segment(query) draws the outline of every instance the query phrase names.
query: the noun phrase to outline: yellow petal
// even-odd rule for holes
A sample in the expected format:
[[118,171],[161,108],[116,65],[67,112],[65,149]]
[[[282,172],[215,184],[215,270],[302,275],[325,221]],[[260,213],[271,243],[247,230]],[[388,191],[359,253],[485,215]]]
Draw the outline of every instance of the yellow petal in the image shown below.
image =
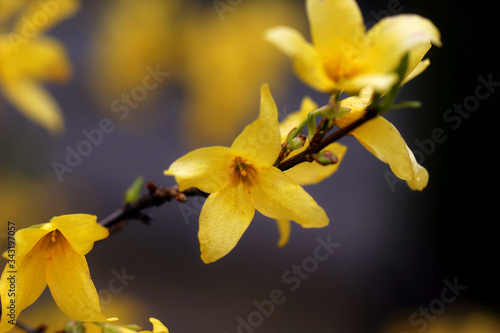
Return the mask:
[[351,78],[342,79],[339,83],[339,88],[347,92],[354,93],[358,93],[362,89],[368,87],[379,92],[383,92],[387,91],[394,85],[398,78],[396,73],[390,72],[392,73],[380,74],[363,74],[355,76]]
[[427,40],[421,41],[423,42],[418,43],[412,47],[409,51],[409,55],[407,71],[404,77],[408,77],[408,75],[414,71],[418,66],[421,66],[422,60],[423,58],[431,47],[432,46],[430,42]]
[[415,171],[415,175],[416,175],[414,180],[407,180],[408,185],[412,190],[416,190],[421,191],[427,186],[429,180],[429,176],[428,171],[417,163],[414,164]]
[[308,0],[306,5],[313,42],[327,65],[330,72],[334,75],[338,75],[339,70],[348,63],[352,55],[352,50],[358,49],[360,40],[364,35],[365,30],[362,15],[358,6],[354,0]]
[[347,147],[339,143],[332,143],[326,147],[323,151],[329,151],[333,153],[338,157],[339,161],[338,163],[324,166],[316,162],[307,163],[307,162],[299,164],[290,169],[286,170],[284,173],[294,180],[297,184],[302,185],[309,185],[316,184],[322,181],[330,176],[335,172],[336,172],[347,150]]
[[252,202],[256,209],[264,215],[277,220],[291,220],[296,222],[306,228],[323,227],[329,224],[329,220],[325,212],[305,190],[280,170],[274,167],[260,168],[256,176],[256,183],[251,190],[251,196]]
[[214,262],[229,253],[236,245],[253,218],[255,210],[250,201],[250,197],[247,190],[242,182],[230,182],[226,188],[219,192],[211,194],[207,199],[201,211],[198,237],[200,242],[201,256],[202,260],[206,263]]
[[2,23],[13,16],[23,5],[26,1],[27,0],[15,0],[11,1],[0,1],[0,23]]
[[403,81],[402,84],[404,84],[411,80],[422,73],[430,64],[430,62],[429,58],[418,63],[416,67],[410,72],[408,73],[406,77]]
[[92,249],[95,242],[108,237],[109,233],[108,229],[98,224],[96,216],[87,214],[70,214],[61,216],[53,217],[50,221],[53,227],[61,232],[78,254],[85,255]]
[[44,36],[35,39],[23,40],[24,39],[16,40],[10,35],[8,35],[6,45],[9,51],[5,59],[6,63],[3,73],[5,81],[35,79],[50,82],[65,82],[72,76],[72,68],[65,46],[59,41],[53,38]]
[[158,319],[152,317],[149,319],[152,324],[153,324],[153,332],[156,333],[166,333],[170,332],[168,330]]
[[[402,57],[416,47],[421,47],[430,41],[437,46],[441,45],[439,31],[431,21],[427,19],[417,15],[404,14],[385,18],[378,22],[367,34],[367,46],[356,60],[354,65],[360,72],[367,73],[387,73],[395,70],[401,62]],[[423,56],[420,52],[418,55]]]
[[398,178],[409,181],[414,180],[418,180],[420,167],[416,161],[414,156],[407,146],[404,140],[397,129],[387,120],[379,116],[364,124],[351,132],[363,146],[375,156],[383,162],[388,164],[393,172]]
[[16,242],[16,262],[21,263],[25,255],[29,253],[38,242],[47,234],[56,229],[47,223],[48,224],[44,224],[45,228],[30,228],[22,229],[17,231],[15,236]]
[[1,86],[3,94],[7,100],[29,119],[42,126],[54,134],[60,134],[64,129],[64,122],[61,110],[57,104],[46,90],[33,81],[17,81],[15,82],[6,82]]
[[[45,275],[45,273],[49,260],[44,249],[44,239],[38,241],[24,257],[20,263],[16,255],[16,263],[16,267],[12,270],[8,263],[3,272],[0,283],[0,293],[2,308],[1,314],[0,332],[5,332],[14,327],[7,322],[12,319],[17,320],[21,311],[37,300],[47,285]],[[7,308],[10,304],[14,304],[15,311]],[[15,275],[8,271],[16,271]],[[15,286],[11,287],[13,281]]]
[[47,266],[46,275],[46,280],[55,301],[59,308],[67,315],[74,320],[81,321],[106,321],[106,318],[101,314],[99,301],[96,289],[91,279],[90,274],[86,260],[84,256],[76,252],[63,235],[59,235],[55,246],[57,248]]
[[296,74],[302,81],[320,91],[329,92],[333,90],[335,86],[334,82],[326,73],[322,62],[319,55],[313,45],[306,41],[300,33],[294,29],[286,27],[280,26],[268,30],[265,34],[265,38],[291,59],[293,69]]
[[229,180],[231,163],[233,158],[229,148],[225,147],[208,147],[195,150],[185,155],[174,162],[164,173],[166,175],[174,176],[180,190],[182,191],[190,187],[196,187],[205,192],[210,193],[217,192],[224,188]]
[[242,133],[236,138],[231,147],[232,154],[243,157],[250,160],[252,164],[259,166],[264,165],[272,165],[276,160],[281,149],[281,137],[278,125],[278,111],[268,85],[264,84],[261,88],[261,97],[260,112],[258,118],[244,129]]
[[280,237],[280,238],[277,244],[278,247],[281,248],[285,246],[288,243],[291,231],[291,225],[290,221],[286,220],[276,220],[276,223],[279,231]]

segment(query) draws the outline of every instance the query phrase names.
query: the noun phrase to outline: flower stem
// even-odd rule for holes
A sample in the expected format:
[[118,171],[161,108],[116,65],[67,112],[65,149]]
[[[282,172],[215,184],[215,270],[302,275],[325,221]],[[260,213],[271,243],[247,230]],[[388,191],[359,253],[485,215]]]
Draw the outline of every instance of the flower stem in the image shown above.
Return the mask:
[[126,204],[99,222],[99,224],[109,229],[110,234],[117,231],[123,227],[129,219],[135,219],[140,220],[144,223],[149,223],[152,218],[142,212],[144,210],[153,206],[159,206],[173,199],[180,202],[185,202],[189,196],[200,196],[207,197],[208,194],[196,188],[189,188],[180,192],[177,186],[169,187],[156,187],[151,181],[147,185],[148,192],[140,197],[135,202]]

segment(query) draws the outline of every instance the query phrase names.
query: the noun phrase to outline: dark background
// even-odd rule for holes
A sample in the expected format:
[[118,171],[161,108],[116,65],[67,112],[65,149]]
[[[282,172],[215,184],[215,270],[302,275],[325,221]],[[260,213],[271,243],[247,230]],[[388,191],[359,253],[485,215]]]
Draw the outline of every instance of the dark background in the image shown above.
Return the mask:
[[[267,300],[274,289],[282,289],[286,298],[254,332],[381,332],[389,322],[401,320],[409,333],[422,326],[409,325],[408,319],[414,312],[440,298],[447,279],[468,287],[436,317],[461,319],[473,311],[485,311],[498,315],[497,237],[494,226],[499,221],[495,210],[498,199],[497,153],[498,91],[479,103],[457,126],[443,118],[447,111],[475,95],[481,77],[500,82],[498,67],[498,29],[493,6],[480,1],[470,2],[411,0],[400,0],[398,7],[394,1],[358,1],[367,23],[386,14],[383,10],[396,8],[404,13],[417,13],[432,20],[441,31],[443,47],[430,50],[431,67],[403,89],[401,98],[421,100],[423,108],[393,111],[386,116],[400,131],[430,175],[429,186],[423,192],[413,192],[401,181],[390,187],[385,177],[389,168],[370,154],[352,138],[342,139],[350,148],[338,172],[324,183],[306,188],[327,212],[331,220],[329,227],[316,230],[293,225],[290,243],[283,249],[276,249],[278,234],[274,222],[258,214],[234,250],[216,263],[204,265],[199,257],[197,215],[202,199],[188,200],[187,210],[174,203],[147,211],[156,218],[148,227],[133,220],[125,229],[96,246],[87,258],[97,290],[105,289],[116,270],[135,277],[122,290],[141,299],[147,306],[138,306],[137,312],[145,311],[141,324],[150,329],[147,317],[157,317],[173,332],[236,332],[240,316],[246,319],[256,308],[253,302]],[[0,170],[11,176],[11,169],[22,178],[38,180],[37,187],[22,191],[23,183],[0,183],[3,198],[16,196],[28,212],[40,202],[49,204],[34,215],[28,225],[47,221],[51,216],[78,212],[94,214],[102,218],[121,206],[124,191],[138,174],[160,185],[174,185],[173,180],[161,174],[174,160],[193,148],[183,143],[176,121],[183,101],[183,91],[179,86],[165,85],[155,106],[157,110],[148,122],[142,121],[135,131],[120,126],[60,184],[52,172],[51,161],[64,159],[67,145],[74,145],[82,139],[81,129],[92,129],[106,114],[92,100],[85,77],[86,45],[95,29],[94,21],[101,9],[99,2],[86,1],[78,15],[50,31],[68,46],[75,68],[75,78],[66,86],[49,86],[65,112],[67,130],[63,136],[54,138],[22,117],[2,99],[0,113]],[[329,237],[341,246],[292,292],[282,278],[284,273],[313,255],[319,238]],[[290,93],[275,99],[279,109],[295,110],[306,93],[321,103],[327,97],[310,89],[292,75],[288,87]],[[429,144],[434,129],[440,129],[447,139]],[[215,15],[212,2],[206,1],[204,10]],[[243,11],[251,0],[245,0],[235,9]],[[27,212],[2,218],[17,220]]]

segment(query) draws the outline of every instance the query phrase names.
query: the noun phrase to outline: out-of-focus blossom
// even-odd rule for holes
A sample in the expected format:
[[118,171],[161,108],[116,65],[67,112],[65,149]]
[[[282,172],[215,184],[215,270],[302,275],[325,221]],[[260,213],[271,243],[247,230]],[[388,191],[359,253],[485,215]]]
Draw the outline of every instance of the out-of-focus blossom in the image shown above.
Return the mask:
[[320,91],[331,93],[344,90],[351,93],[356,93],[367,86],[380,93],[387,92],[398,79],[394,72],[404,55],[419,45],[440,45],[440,33],[433,23],[421,16],[406,14],[383,18],[366,33],[361,12],[355,0],[307,0],[306,7],[311,30],[312,44],[305,40],[301,34],[294,29],[282,26],[271,29],[266,33],[266,38],[275,45],[291,59],[296,74],[307,84]]
[[[293,24],[300,27],[306,24],[300,12],[301,6],[284,0],[271,1],[257,0],[243,2],[220,15],[213,5],[203,6],[199,1],[157,0],[147,1],[115,0],[110,2],[100,19],[91,47],[91,70],[88,82],[105,112],[113,111],[119,115],[134,114],[134,122],[122,122],[123,126],[130,124],[137,126],[137,120],[160,108],[154,104],[160,92],[167,96],[163,101],[171,99],[172,103],[162,107],[160,112],[167,112],[176,120],[174,113],[181,113],[183,141],[192,146],[228,144],[255,115],[258,104],[253,97],[259,90],[262,83],[267,82],[275,87],[277,97],[287,90],[287,77],[290,73],[289,66],[282,58],[262,37],[263,32],[268,28],[279,23]],[[152,89],[147,88],[149,69],[158,69],[170,75]],[[177,99],[180,91],[182,99]]]
[[182,113],[185,132],[192,145],[229,144],[245,125],[255,117],[258,104],[254,97],[258,93],[262,83],[266,82],[272,87],[275,98],[288,91],[290,71],[287,63],[262,37],[263,32],[271,26],[284,22],[300,26],[304,24],[299,5],[293,2],[278,0],[279,1],[253,0],[238,5],[231,11],[225,11],[222,22],[214,11],[205,9],[194,12],[185,18],[182,36],[182,47],[184,51],[183,63],[184,75],[183,79],[187,101]]
[[98,102],[106,112],[119,110],[120,107],[127,107],[129,111],[140,110],[143,114],[147,108],[158,95],[159,88],[165,84],[168,78],[164,76],[160,78],[162,82],[155,82],[150,73],[157,71],[167,72],[172,71],[178,62],[177,58],[180,51],[177,36],[180,32],[178,22],[178,13],[180,2],[176,0],[151,0],[147,1],[125,0],[113,0],[104,4],[89,48],[90,52],[89,75],[87,79],[91,90]]
[[63,131],[64,127],[63,115],[57,103],[43,86],[42,83],[64,83],[72,76],[72,70],[65,47],[57,40],[44,34],[47,30],[75,13],[79,7],[79,1],[55,2],[49,5],[40,1],[11,1],[1,0],[0,8],[0,94],[29,119],[46,128],[52,133],[57,134]]

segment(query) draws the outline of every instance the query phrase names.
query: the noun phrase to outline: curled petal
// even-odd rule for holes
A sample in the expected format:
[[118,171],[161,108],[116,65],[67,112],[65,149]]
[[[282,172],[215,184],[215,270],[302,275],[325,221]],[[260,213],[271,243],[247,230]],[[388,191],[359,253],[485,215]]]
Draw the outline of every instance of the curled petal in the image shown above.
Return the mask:
[[418,181],[421,176],[422,168],[417,162],[413,154],[406,144],[399,132],[391,123],[382,117],[378,116],[352,131],[352,133],[363,146],[375,156],[383,162],[388,164],[395,175],[399,178],[408,181]]
[[[414,49],[420,47],[422,51],[427,47],[429,42],[439,46],[441,44],[439,31],[431,21],[418,15],[410,14],[406,14],[383,18],[367,33],[366,40],[367,45],[356,60],[353,66],[363,73],[387,73],[396,69],[404,55]],[[422,58],[425,53],[414,51],[418,57]]]
[[152,317],[149,319],[152,324],[153,324],[153,333],[166,333],[170,332],[168,330],[158,319]]
[[281,248],[283,247],[288,243],[291,231],[291,225],[290,221],[286,220],[276,220],[276,222],[279,232],[280,236],[279,240],[277,244],[278,247]]

